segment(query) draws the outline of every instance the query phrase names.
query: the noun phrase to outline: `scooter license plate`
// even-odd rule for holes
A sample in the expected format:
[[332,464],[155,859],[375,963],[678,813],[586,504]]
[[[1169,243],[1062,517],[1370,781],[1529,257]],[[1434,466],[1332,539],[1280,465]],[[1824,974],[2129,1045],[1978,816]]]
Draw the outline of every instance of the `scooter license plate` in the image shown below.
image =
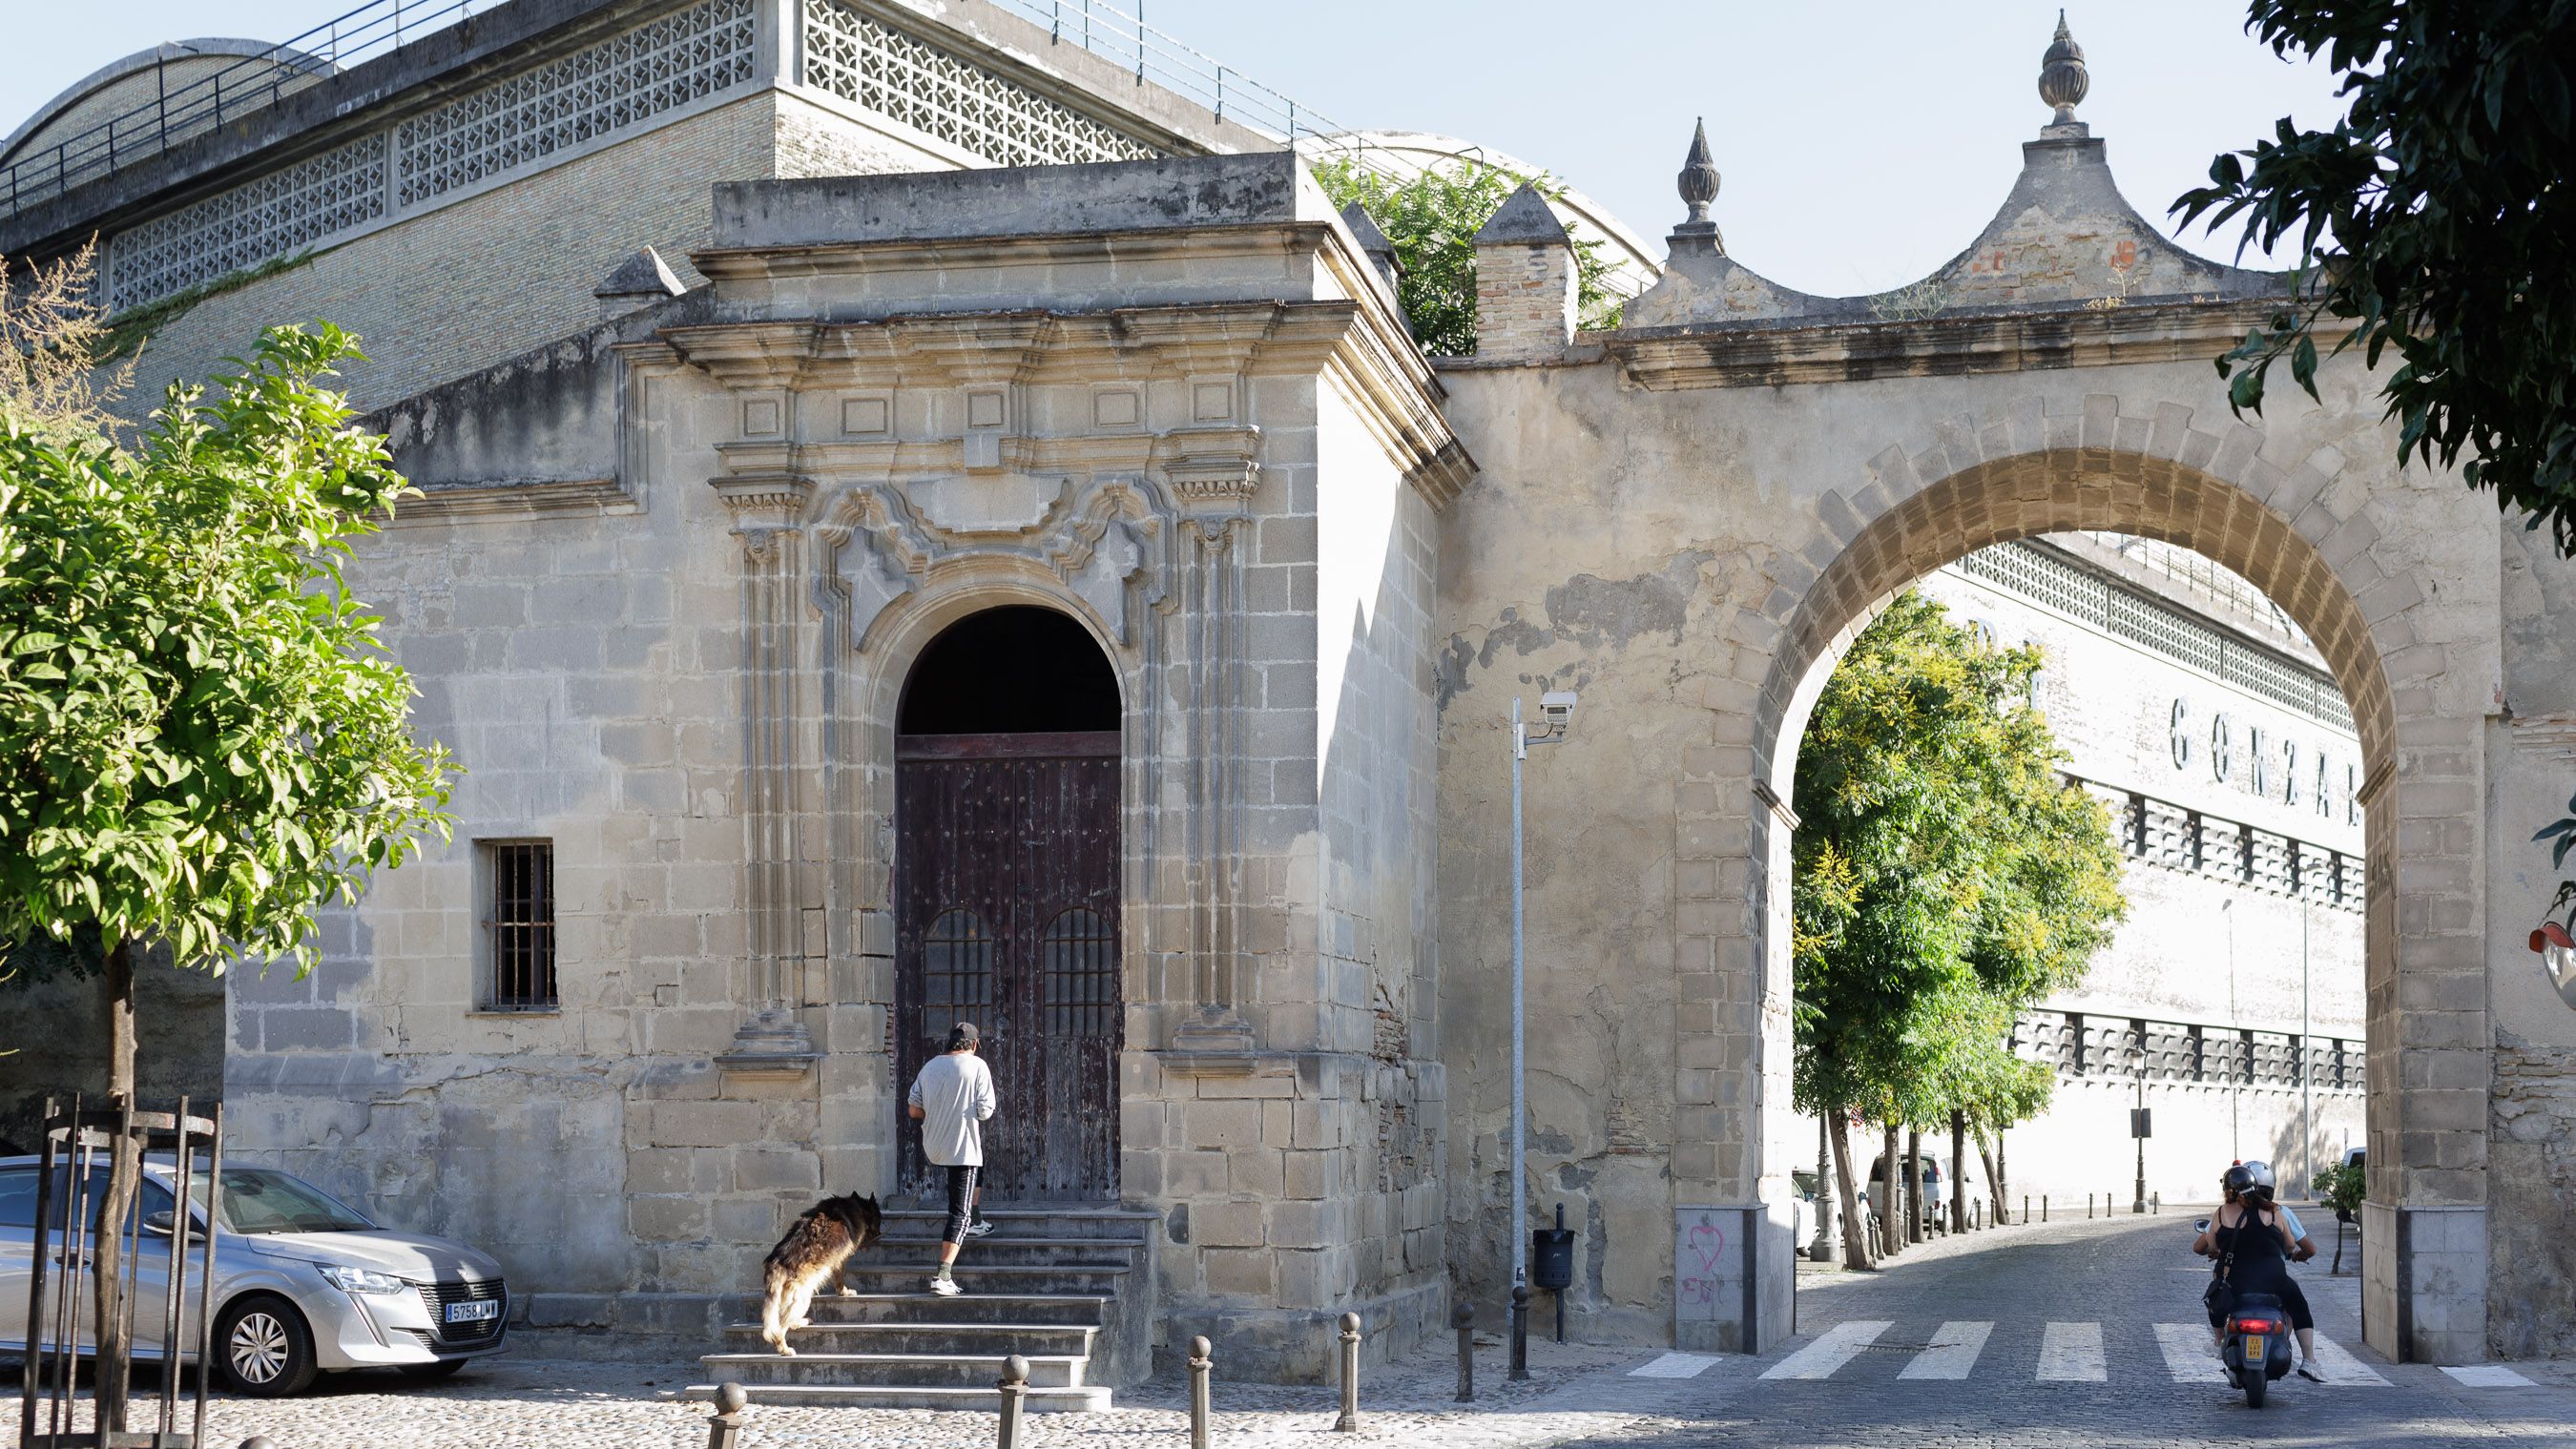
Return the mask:
[[2247,1335],[2244,1341],[2243,1354],[2248,1365],[2260,1367],[2264,1362],[2266,1343],[2264,1335]]

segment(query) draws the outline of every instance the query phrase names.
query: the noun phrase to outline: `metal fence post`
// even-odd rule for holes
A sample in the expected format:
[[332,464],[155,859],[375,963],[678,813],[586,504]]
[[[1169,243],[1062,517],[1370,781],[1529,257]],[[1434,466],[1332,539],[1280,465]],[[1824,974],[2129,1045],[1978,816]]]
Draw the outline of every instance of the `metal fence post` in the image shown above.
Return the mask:
[[1527,1312],[1530,1289],[1525,1285],[1516,1285],[1511,1292],[1511,1334],[1509,1364],[1507,1379],[1511,1381],[1526,1381],[1530,1377],[1527,1365]]
[[1024,1356],[1013,1354],[1006,1358],[997,1387],[999,1408],[998,1449],[1017,1449],[1028,1390],[1029,1364]]
[[740,1449],[750,1412],[747,1394],[740,1383],[728,1382],[719,1387],[716,1398],[716,1411],[710,1418],[708,1449]]
[[1341,1379],[1341,1410],[1333,1430],[1342,1433],[1357,1433],[1360,1427],[1358,1403],[1359,1354],[1362,1337],[1362,1319],[1355,1313],[1345,1313],[1339,1320]]
[[1457,1337],[1458,1371],[1456,1402],[1471,1402],[1473,1398],[1472,1328],[1475,1311],[1468,1304],[1461,1302],[1453,1307],[1451,1323]]
[[1190,1378],[1190,1449],[1209,1449],[1211,1342],[1202,1336],[1191,1339],[1188,1365]]

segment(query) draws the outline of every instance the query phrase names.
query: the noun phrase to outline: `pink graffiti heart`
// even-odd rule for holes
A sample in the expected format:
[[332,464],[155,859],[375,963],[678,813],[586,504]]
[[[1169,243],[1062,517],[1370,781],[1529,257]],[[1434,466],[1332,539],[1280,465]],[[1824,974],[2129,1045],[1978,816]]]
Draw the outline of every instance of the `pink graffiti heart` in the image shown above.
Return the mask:
[[[1686,1236],[1687,1245],[1699,1258],[1703,1271],[1714,1274],[1725,1246],[1725,1236],[1722,1229],[1705,1223],[1691,1227]],[[1708,1246],[1702,1247],[1703,1236],[1708,1240]]]

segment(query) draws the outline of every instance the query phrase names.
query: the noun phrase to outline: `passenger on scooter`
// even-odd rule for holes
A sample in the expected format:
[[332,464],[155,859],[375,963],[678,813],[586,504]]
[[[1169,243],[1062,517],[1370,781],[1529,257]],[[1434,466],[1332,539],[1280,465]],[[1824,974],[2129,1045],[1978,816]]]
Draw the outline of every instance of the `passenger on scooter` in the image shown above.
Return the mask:
[[[2226,1280],[2237,1296],[2260,1292],[2278,1297],[2291,1317],[2301,1352],[2300,1377],[2322,1383],[2313,1359],[2313,1318],[2287,1266],[2297,1248],[2280,1211],[2270,1200],[2270,1172],[2260,1164],[2241,1164],[2230,1168],[2221,1181],[2228,1199],[2194,1243],[2194,1252],[2222,1259]],[[2223,1347],[2224,1315],[2213,1307],[2211,1318],[2214,1340]]]

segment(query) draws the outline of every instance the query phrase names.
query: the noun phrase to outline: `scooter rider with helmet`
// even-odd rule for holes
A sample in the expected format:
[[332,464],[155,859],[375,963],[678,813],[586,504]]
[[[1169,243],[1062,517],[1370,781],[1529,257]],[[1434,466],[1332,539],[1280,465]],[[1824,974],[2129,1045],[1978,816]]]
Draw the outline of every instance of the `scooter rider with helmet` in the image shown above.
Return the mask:
[[[2226,1200],[2193,1245],[2196,1253],[2224,1260],[2226,1278],[2236,1295],[2263,1293],[2277,1296],[2290,1316],[2300,1351],[2299,1375],[2313,1382],[2324,1382],[2314,1362],[2314,1324],[2309,1305],[2287,1266],[2293,1259],[2313,1255],[2313,1246],[2301,1253],[2301,1237],[2294,1235],[2283,1210],[2273,1202],[2274,1178],[2267,1164],[2255,1162],[2232,1165],[2221,1179]],[[2213,1334],[2223,1336],[2223,1315],[2214,1303],[2210,1309]]]

